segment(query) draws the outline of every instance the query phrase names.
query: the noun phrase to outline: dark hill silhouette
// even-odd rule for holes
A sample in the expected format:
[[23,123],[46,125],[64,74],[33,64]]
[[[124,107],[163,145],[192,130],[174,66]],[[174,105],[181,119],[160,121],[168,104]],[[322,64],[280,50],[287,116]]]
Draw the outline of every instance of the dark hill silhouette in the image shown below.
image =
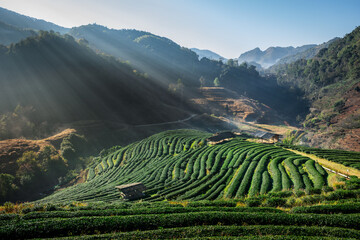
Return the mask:
[[151,79],[144,77],[133,70],[129,65],[119,62],[111,57],[100,56],[96,54],[85,45],[77,43],[70,35],[60,36],[54,33],[40,32],[40,36],[28,38],[10,47],[7,52],[0,55],[0,112],[12,110],[17,104],[34,106],[38,110],[39,118],[51,121],[60,122],[95,119],[111,119],[133,124],[150,123],[181,119],[187,114],[177,106],[186,106],[178,99]]

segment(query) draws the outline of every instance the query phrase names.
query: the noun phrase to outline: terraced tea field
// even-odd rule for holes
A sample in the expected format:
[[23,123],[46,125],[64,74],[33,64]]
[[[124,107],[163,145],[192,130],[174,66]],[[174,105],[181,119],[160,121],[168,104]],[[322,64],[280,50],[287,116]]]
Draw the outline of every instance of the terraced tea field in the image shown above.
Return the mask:
[[119,194],[115,186],[128,183],[141,182],[147,187],[145,200],[153,201],[164,200],[207,200],[240,198],[246,196],[252,196],[292,189],[310,192],[315,189],[321,189],[327,185],[327,172],[318,164],[309,158],[296,154],[281,147],[251,142],[239,137],[234,138],[230,141],[215,145],[208,145],[206,140],[212,134],[193,130],[174,130],[160,133],[117,150],[108,155],[89,168],[86,182],[60,191],[38,202],[98,201],[114,201],[119,200]]
[[[212,134],[193,130],[178,130],[163,132],[111,152],[107,156],[98,159],[88,170],[87,182],[64,189],[33,203],[0,206],[0,239],[15,239],[56,237],[70,239],[239,239],[360,239],[360,180],[353,177],[336,190],[328,186],[327,173],[320,165],[309,158],[285,149],[285,147],[251,142],[239,137],[214,145],[209,145],[206,140]],[[140,201],[122,202],[115,186],[142,181],[147,188],[145,197]]]

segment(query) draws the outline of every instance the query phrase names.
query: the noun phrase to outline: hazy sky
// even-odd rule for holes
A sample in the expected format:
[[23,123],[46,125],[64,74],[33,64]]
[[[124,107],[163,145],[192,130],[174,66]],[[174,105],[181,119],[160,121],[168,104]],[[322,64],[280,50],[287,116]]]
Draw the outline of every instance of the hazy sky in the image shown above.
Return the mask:
[[342,37],[360,25],[360,0],[244,0],[57,0],[0,0],[0,6],[19,13],[52,22],[62,26],[69,27],[82,25],[90,23],[95,23],[117,29],[125,28],[143,30],[172,39],[179,44],[189,48],[193,47],[212,50],[228,58],[234,58],[246,51],[259,47],[263,50],[271,46],[296,46],[313,43],[318,44],[329,40],[334,37]]

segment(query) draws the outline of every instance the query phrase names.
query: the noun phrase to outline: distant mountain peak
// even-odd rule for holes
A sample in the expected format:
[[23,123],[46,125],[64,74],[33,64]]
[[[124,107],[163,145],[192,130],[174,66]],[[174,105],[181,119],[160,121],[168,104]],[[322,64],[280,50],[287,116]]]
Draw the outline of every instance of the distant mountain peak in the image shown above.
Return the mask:
[[273,65],[282,58],[292,55],[296,54],[299,52],[306,51],[306,50],[315,46],[317,46],[313,44],[309,44],[309,45],[300,46],[295,48],[296,47],[291,46],[285,47],[274,46],[270,47],[263,51],[258,47],[244,53],[239,56],[238,61],[239,63],[244,62],[254,62],[260,64],[263,68],[267,68]]
[[218,60],[226,61],[227,59],[216,53],[212,51],[205,49],[204,49],[193,48],[189,49],[196,53],[199,57],[199,61],[200,60],[205,57],[211,60],[213,60],[220,61]]

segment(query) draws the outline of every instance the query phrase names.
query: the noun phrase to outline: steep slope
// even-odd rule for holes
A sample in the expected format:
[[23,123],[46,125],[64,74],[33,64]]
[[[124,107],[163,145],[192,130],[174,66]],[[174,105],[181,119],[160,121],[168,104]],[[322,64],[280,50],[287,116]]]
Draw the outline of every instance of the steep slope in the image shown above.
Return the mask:
[[56,32],[65,33],[69,30],[68,29],[46,21],[26,16],[17,13],[0,7],[0,22],[7,23],[5,24],[11,25],[20,29],[26,29],[43,30],[48,31],[52,30]]
[[227,59],[214,52],[205,49],[191,48],[190,50],[194,51],[198,56],[200,60],[205,57],[212,60],[221,61],[219,60],[226,62],[227,60]]
[[303,125],[314,134],[309,137],[312,145],[353,150],[360,151],[359,123],[360,85],[360,28],[358,27],[352,32],[330,44],[327,48],[322,49],[315,57],[307,61],[303,59],[288,65],[284,65],[277,73],[280,84],[292,87],[299,87],[305,92],[305,96],[311,101],[311,112],[306,118]]
[[16,43],[23,39],[24,39],[31,36],[35,36],[36,34],[37,33],[33,30],[23,29],[17,28],[13,26],[7,24],[0,21],[0,44],[4,45],[8,45],[12,43]]
[[181,108],[186,108],[186,104],[181,104],[180,100],[152,80],[139,74],[129,66],[109,57],[102,57],[96,54],[85,45],[77,43],[70,35],[60,36],[43,31],[38,37],[29,38],[11,47],[7,53],[0,55],[0,108],[1,112],[11,111],[19,104],[23,106],[33,106],[38,112],[37,118],[54,123],[84,120],[114,120],[124,123],[138,124],[162,122],[181,119],[188,115]]
[[239,198],[247,195],[254,196],[260,193],[274,192],[293,188],[297,190],[302,189],[309,191],[313,189],[319,189],[327,185],[326,174],[322,167],[310,159],[275,146],[250,142],[242,138],[227,139],[223,144],[213,145],[208,145],[206,140],[212,134],[191,130],[178,130],[163,132],[115,151],[103,158],[89,168],[86,183],[76,185],[58,192],[39,201],[44,202],[93,201],[113,201],[119,199],[119,194],[115,188],[116,185],[138,182],[142,182],[147,188],[147,200],[180,199],[203,200],[201,199]]
[[261,65],[262,65],[263,68],[267,68],[274,64],[279,60],[284,57],[296,54],[300,52],[306,51],[306,50],[316,46],[316,45],[309,44],[309,45],[300,46],[295,48],[291,46],[289,47],[270,47],[267,49],[263,51],[258,48],[251,50],[240,55],[241,56],[237,59],[239,63],[246,62],[255,62]]

